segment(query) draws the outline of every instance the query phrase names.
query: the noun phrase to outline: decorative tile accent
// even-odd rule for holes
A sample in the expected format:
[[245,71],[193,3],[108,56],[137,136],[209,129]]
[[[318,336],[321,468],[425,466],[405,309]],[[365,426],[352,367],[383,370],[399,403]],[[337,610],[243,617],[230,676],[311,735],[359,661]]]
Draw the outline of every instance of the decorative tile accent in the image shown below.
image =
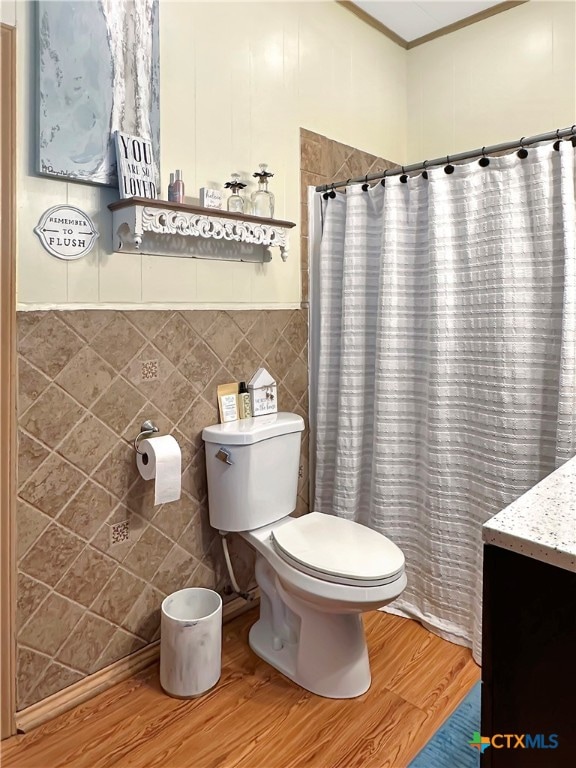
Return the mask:
[[158,380],[158,360],[148,360],[141,363],[141,379],[145,381],[154,380]]
[[[266,364],[278,382],[279,408],[302,413],[307,412],[306,371],[307,311],[111,311],[85,310],[76,312],[19,313],[21,348],[19,379],[20,393],[20,494],[17,515],[20,586],[18,593],[21,626],[18,707],[26,706],[144,646],[159,636],[159,607],[164,595],[186,586],[204,586],[222,591],[228,584],[219,538],[208,522],[203,427],[218,421],[216,385],[249,379],[259,365]],[[132,442],[145,418],[151,418],[164,434],[173,434],[182,448],[183,494],[179,501],[157,507],[153,504],[153,485],[142,480],[137,472]],[[251,551],[237,542],[232,548],[243,586],[254,583]],[[111,546],[111,526],[128,519],[130,534],[128,541]],[[301,479],[296,513],[307,511],[306,477]],[[50,641],[42,626],[44,619],[66,629]],[[308,453],[305,439],[302,449],[304,459]],[[146,364],[157,362],[155,372]],[[64,340],[72,341],[67,351]]]

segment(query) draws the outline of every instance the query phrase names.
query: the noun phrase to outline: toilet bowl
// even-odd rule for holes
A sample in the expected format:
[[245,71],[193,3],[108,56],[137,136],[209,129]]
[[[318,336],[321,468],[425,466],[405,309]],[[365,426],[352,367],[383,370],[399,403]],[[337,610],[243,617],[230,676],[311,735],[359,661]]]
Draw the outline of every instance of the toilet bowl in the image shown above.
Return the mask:
[[315,512],[296,518],[289,515],[295,509],[300,449],[300,434],[304,427],[303,419],[295,414],[280,413],[205,428],[210,525],[223,532],[237,531],[257,552],[255,575],[261,594],[259,619],[250,630],[249,643],[255,653],[297,684],[316,694],[330,698],[353,698],[368,690],[371,680],[368,654],[361,613],[382,607],[398,597],[405,588],[404,556],[399,548],[384,536],[353,521]]

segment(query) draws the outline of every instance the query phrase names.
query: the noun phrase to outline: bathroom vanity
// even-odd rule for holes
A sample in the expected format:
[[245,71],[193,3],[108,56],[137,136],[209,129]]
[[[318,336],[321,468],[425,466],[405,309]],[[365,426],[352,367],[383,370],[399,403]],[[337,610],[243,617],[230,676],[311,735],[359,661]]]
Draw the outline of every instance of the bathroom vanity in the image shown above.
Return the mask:
[[[573,768],[576,764],[576,457],[569,461],[491,519],[483,526],[484,564],[482,689],[482,712],[481,735],[486,736],[504,735],[484,751],[481,758],[481,768]],[[531,738],[515,739],[529,733]]]

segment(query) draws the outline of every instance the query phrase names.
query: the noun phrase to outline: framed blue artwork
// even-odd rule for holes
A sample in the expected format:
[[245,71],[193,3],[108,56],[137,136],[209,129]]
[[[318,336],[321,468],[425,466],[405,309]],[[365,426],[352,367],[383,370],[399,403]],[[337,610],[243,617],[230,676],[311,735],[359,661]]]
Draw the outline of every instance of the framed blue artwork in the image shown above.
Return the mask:
[[114,132],[118,130],[150,139],[154,150],[156,183],[159,184],[158,162],[160,141],[159,82],[159,15],[158,0],[87,0],[75,2],[68,0],[38,0],[38,93],[39,99],[38,172],[43,175],[86,183],[117,186],[117,174]]

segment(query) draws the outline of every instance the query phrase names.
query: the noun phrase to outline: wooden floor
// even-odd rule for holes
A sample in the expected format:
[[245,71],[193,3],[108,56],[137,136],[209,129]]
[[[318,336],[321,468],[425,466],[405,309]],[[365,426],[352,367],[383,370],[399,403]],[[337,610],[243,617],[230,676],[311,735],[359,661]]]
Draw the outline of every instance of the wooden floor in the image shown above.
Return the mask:
[[247,631],[257,616],[253,610],[224,626],[222,679],[213,691],[198,699],[185,701],[170,698],[160,690],[157,664],[29,733],[2,742],[2,768],[106,768],[110,766],[150,768],[404,768],[479,678],[479,671],[468,650],[439,639],[414,622],[374,611],[365,617],[373,681],[369,692],[354,700],[326,700],[300,689],[248,650]]

